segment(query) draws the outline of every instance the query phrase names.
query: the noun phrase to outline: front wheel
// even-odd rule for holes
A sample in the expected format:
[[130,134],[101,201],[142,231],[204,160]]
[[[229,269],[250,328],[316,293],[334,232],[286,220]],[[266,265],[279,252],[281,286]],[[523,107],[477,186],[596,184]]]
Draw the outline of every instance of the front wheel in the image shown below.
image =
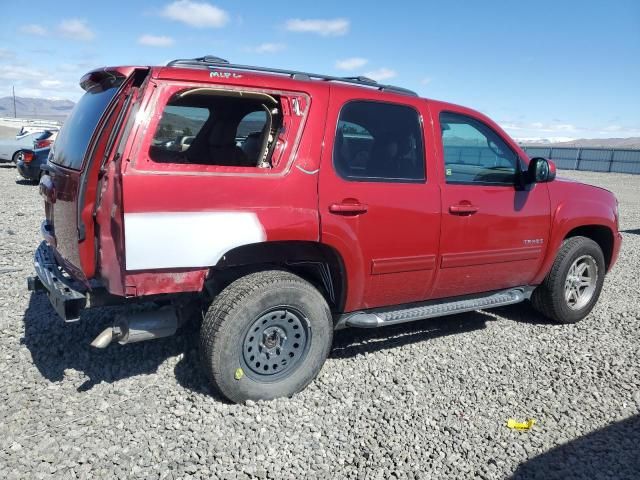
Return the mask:
[[288,272],[272,270],[250,274],[233,282],[218,295],[205,314],[200,332],[200,346],[203,365],[212,383],[225,397],[234,402],[290,396],[306,387],[319,373],[331,347],[333,332],[333,322],[329,308],[324,298],[317,289],[301,278]]
[[533,293],[531,300],[535,308],[548,318],[564,324],[575,323],[586,317],[594,307],[599,297],[602,287],[606,270],[604,256],[598,244],[589,238],[577,236],[567,239],[562,245],[551,269],[544,281]]

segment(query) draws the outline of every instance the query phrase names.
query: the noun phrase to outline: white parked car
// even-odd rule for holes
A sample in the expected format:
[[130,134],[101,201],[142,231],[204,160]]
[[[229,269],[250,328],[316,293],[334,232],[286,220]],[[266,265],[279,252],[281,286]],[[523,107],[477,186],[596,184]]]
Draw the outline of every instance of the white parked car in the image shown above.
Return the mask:
[[11,161],[17,163],[19,152],[24,149],[30,149],[43,148],[51,145],[55,137],[55,132],[45,130],[26,134],[7,139],[0,139],[0,161]]

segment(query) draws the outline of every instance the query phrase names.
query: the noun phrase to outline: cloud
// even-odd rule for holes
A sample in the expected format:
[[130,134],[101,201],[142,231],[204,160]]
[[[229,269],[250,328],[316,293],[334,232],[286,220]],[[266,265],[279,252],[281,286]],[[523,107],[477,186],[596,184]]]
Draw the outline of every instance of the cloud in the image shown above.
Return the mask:
[[0,48],[0,59],[14,59],[15,57],[15,53],[5,48]]
[[276,53],[282,51],[286,49],[286,45],[281,43],[263,43],[255,47],[248,48],[248,51],[260,54],[265,54]]
[[506,121],[504,122],[500,122],[502,127],[507,130],[518,131],[543,132],[546,133],[556,133],[556,134],[569,132],[573,133],[586,129],[567,123],[546,123],[538,121],[534,122],[512,122]]
[[60,22],[57,29],[62,36],[72,39],[82,41],[90,41],[95,38],[95,34],[88,26],[86,20],[78,19],[68,19]]
[[609,125],[601,129],[600,134],[610,135],[614,134],[618,136],[631,137],[640,136],[640,126],[633,127],[617,125]]
[[27,80],[40,79],[44,75],[42,71],[34,68],[20,66],[18,65],[0,65],[0,79],[5,80]]
[[285,27],[288,31],[306,33],[312,33],[324,36],[341,36],[348,33],[350,26],[350,20],[343,18],[337,18],[335,19],[291,19],[287,20]]
[[39,85],[45,88],[58,88],[64,85],[62,81],[56,80],[45,80],[47,79],[39,81]]
[[363,75],[379,82],[393,78],[397,76],[397,72],[391,69],[385,68],[384,67],[373,71],[367,72]]
[[138,43],[145,46],[158,47],[167,47],[171,46],[175,43],[173,38],[166,36],[158,36],[147,34],[138,37]]
[[75,100],[83,93],[78,84],[78,80],[85,71],[66,71],[56,68],[50,70],[42,65],[40,61],[32,64],[27,63],[21,64],[0,64],[0,91],[10,92],[13,85],[17,96],[25,97],[52,98],[67,98]]
[[425,77],[421,79],[420,83],[425,86],[429,85],[432,81],[433,80],[432,77]]
[[40,25],[36,24],[28,24],[20,27],[19,32],[29,35],[44,36],[48,33],[46,29]]
[[355,70],[361,68],[367,64],[368,60],[363,58],[357,57],[354,57],[336,61],[335,67],[340,70],[350,71]]
[[205,2],[195,2],[188,0],[177,0],[165,6],[160,14],[169,19],[180,22],[192,27],[201,28],[220,28],[226,25],[229,21],[229,14],[220,8]]
[[550,128],[554,131],[576,131],[577,129],[575,125],[571,124],[554,124],[556,125],[552,125],[548,128]]
[[537,143],[569,141],[579,138],[603,138],[618,137],[620,138],[640,136],[640,125],[621,125],[617,123],[612,123],[608,125],[591,126],[577,125],[560,121],[556,118],[549,122],[537,121],[531,122],[508,120],[499,122],[502,127],[519,141],[525,141],[531,143]]

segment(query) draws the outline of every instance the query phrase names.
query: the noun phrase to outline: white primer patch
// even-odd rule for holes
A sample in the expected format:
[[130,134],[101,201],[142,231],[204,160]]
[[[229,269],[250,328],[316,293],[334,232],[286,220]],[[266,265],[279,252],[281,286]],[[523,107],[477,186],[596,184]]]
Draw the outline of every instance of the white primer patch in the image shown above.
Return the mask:
[[203,267],[215,265],[226,252],[239,246],[266,241],[266,235],[257,215],[252,212],[219,212],[173,212],[129,213],[124,215],[126,266],[126,270],[138,270],[189,267]]

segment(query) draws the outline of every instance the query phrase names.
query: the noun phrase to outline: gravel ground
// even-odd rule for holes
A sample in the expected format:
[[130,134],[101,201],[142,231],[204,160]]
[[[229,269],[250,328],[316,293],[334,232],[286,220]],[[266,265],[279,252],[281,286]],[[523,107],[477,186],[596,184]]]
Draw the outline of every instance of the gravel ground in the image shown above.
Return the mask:
[[[16,170],[0,164],[0,478],[334,478],[640,478],[640,357],[640,282],[640,176],[567,172],[562,174],[615,190],[620,201],[624,244],[619,263],[606,281],[601,300],[589,318],[574,327],[550,324],[525,305],[468,314],[373,331],[344,331],[337,333],[334,348],[318,379],[294,398],[239,406],[228,404],[208,388],[198,363],[194,330],[167,339],[94,351],[88,344],[109,322],[118,309],[88,310],[80,323],[66,325],[56,317],[44,295],[26,292],[25,277],[32,274],[31,255],[38,242],[42,205],[35,186],[16,183]],[[538,421],[529,432],[511,431],[504,424],[509,417]]]

